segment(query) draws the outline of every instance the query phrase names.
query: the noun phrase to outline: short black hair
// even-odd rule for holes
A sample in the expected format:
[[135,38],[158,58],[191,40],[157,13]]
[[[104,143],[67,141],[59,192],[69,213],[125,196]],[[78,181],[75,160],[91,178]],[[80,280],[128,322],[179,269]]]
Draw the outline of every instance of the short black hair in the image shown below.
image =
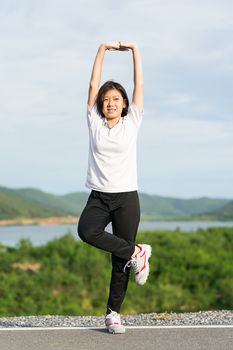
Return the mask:
[[128,96],[124,87],[120,84],[111,80],[107,81],[100,87],[96,99],[96,105],[97,111],[100,116],[105,117],[102,111],[103,105],[103,99],[106,92],[110,90],[115,89],[119,91],[126,103],[126,107],[123,108],[121,116],[122,117],[126,116],[128,112],[129,102]]

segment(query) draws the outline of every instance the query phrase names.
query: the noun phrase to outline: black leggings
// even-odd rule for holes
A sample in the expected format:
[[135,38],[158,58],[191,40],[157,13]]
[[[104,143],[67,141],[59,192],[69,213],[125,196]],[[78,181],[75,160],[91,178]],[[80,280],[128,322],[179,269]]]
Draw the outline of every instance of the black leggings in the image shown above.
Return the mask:
[[[140,218],[140,211],[139,200],[137,191],[117,193],[109,193],[96,191],[92,190],[84,209],[79,220],[78,229],[79,236],[82,240],[91,245],[106,251],[112,253],[112,272],[109,297],[107,305],[108,309],[119,312],[126,293],[129,278],[130,268],[127,268],[124,273],[124,266],[130,259],[135,249],[135,241]],[[105,231],[105,227],[112,221],[113,234]]]

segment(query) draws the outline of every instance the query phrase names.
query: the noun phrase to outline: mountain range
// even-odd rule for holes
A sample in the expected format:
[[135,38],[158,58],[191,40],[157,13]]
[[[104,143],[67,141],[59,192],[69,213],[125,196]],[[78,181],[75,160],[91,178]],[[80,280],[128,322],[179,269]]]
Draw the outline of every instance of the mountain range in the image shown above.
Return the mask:
[[[61,195],[56,195],[33,188],[23,188],[15,189],[0,186],[0,220],[6,220],[20,218],[30,218],[39,217],[43,218],[53,216],[61,217],[64,216],[74,216],[79,217],[86,203],[89,193],[85,192],[78,192]],[[143,193],[139,193],[141,210],[141,220],[147,221],[152,220],[215,220],[224,221],[233,220],[233,200],[230,199],[202,197],[198,198],[185,199],[170,197],[165,197]]]

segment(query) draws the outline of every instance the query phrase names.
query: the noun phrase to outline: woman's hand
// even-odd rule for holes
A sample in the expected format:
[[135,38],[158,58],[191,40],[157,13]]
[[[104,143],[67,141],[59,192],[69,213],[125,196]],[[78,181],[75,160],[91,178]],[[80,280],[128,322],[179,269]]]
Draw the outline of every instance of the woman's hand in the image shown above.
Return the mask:
[[122,46],[120,41],[113,41],[115,42],[110,42],[102,44],[105,48],[106,50],[115,51],[115,50],[126,51],[128,50],[128,48],[124,46]]
[[129,49],[133,50],[133,49],[137,48],[137,44],[133,42],[125,42],[119,41],[116,41],[112,42],[108,42],[101,45],[106,49],[104,50],[116,51],[114,50],[124,51],[128,51]]
[[134,42],[124,42],[120,41],[119,44],[120,42],[120,48],[121,50],[125,50],[132,49],[132,50],[137,47],[137,44]]
[[108,42],[103,44],[106,50],[119,50],[120,48],[120,43],[119,41],[116,41],[112,42]]

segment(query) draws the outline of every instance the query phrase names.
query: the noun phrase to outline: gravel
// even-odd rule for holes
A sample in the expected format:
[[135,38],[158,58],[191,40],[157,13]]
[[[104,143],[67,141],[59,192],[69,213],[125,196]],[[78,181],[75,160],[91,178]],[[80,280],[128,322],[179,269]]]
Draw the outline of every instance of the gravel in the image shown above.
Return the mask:
[[[129,326],[181,326],[204,325],[233,325],[233,310],[222,310],[220,311],[203,311],[192,313],[153,313],[133,315],[125,315],[121,316],[124,325]],[[93,327],[104,326],[104,316],[60,316],[48,315],[46,316],[4,317],[0,318],[0,328],[19,327]]]

